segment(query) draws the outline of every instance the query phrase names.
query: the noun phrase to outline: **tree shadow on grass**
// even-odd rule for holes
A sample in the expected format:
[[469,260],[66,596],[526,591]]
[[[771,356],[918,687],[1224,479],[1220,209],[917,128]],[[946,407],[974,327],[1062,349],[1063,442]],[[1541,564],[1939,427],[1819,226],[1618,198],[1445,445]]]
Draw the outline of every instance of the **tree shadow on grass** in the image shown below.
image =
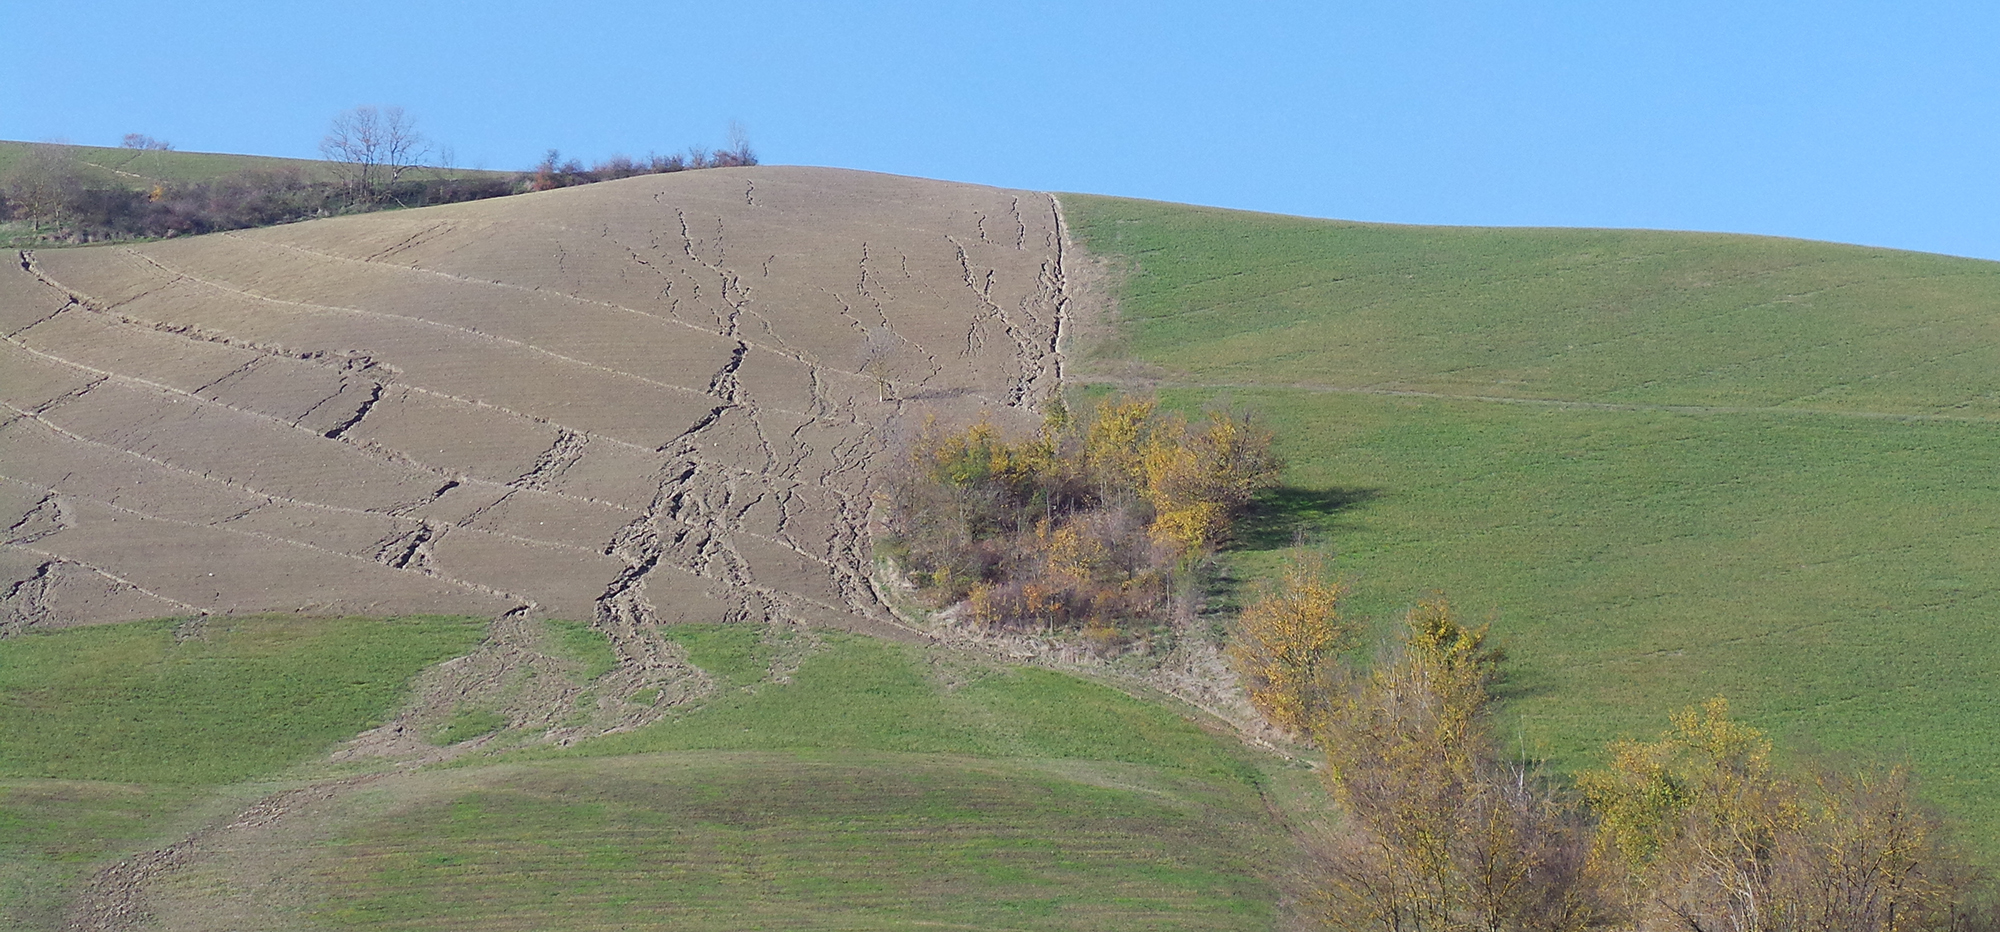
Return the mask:
[[1251,551],[1268,551],[1290,547],[1315,537],[1325,531],[1338,513],[1379,497],[1383,490],[1368,488],[1346,488],[1312,489],[1289,486],[1279,486],[1260,493],[1234,527],[1235,549]]

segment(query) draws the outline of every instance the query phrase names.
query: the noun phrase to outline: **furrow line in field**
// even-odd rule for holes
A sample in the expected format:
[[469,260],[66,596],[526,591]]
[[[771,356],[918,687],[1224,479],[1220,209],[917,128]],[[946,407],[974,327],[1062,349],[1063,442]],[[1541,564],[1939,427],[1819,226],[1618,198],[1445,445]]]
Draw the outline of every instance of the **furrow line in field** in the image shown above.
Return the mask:
[[[263,246],[289,250],[331,261],[359,264],[371,267],[438,277],[462,283],[554,297],[578,304],[610,309],[672,324],[710,335],[718,335],[721,331],[702,327],[677,318],[658,315],[617,303],[591,299],[559,291],[549,291],[503,282],[475,278],[418,266],[407,266],[376,262],[328,253],[288,243],[253,240]],[[751,341],[750,345],[754,348],[808,364],[813,360],[803,355]],[[219,233],[218,236],[238,236],[232,233]],[[426,320],[422,318],[404,318],[411,320]]]
[[[1044,267],[1046,278],[1045,285],[1053,291],[1054,315],[1045,356],[1052,370],[1054,385],[1048,394],[1060,391],[1065,381],[1066,356],[1063,348],[1071,326],[1070,317],[1072,312],[1066,261],[1072,248],[1069,231],[1058,198],[1052,194],[1048,196],[1054,229],[1051,238],[1052,263]],[[1025,223],[1021,235],[1025,237]]]
[[[23,267],[44,284],[68,296],[72,304],[91,313],[108,317],[120,323],[198,342],[207,342],[279,358],[316,363],[329,355],[318,351],[306,351],[254,342],[190,325],[176,325],[142,319],[119,313],[116,308],[158,291],[156,287],[116,303],[107,302],[52,279],[34,264],[32,253],[23,252]],[[354,357],[338,356],[346,365],[354,362]],[[184,277],[168,271],[177,280]],[[154,261],[156,267],[167,270]]]
[[[691,396],[715,397],[703,390],[656,379],[560,353],[533,343],[423,318],[366,309],[296,301],[264,295],[226,283],[197,277],[143,255],[139,257],[167,274],[206,287],[247,298],[319,313],[371,316],[427,326],[530,351],[562,362]],[[197,333],[196,329],[165,325],[104,310],[95,299],[64,286],[64,292],[80,298],[84,308],[135,325],[170,334],[225,345],[287,359],[314,362],[339,358],[349,367],[356,361],[383,368],[397,378],[377,379],[385,385],[398,385],[456,401],[488,407],[541,422],[554,424],[546,418],[476,399],[466,398],[403,380],[410,375],[395,364],[365,356],[348,356],[328,351],[274,348],[217,334]],[[770,410],[820,421],[843,423],[848,422],[832,415],[774,407]],[[741,346],[773,353],[770,348],[747,339],[737,340]],[[785,353],[774,354],[806,363],[806,357]],[[612,442],[623,443],[612,438],[602,437]]]
[[[400,564],[386,560],[359,556],[308,542],[260,531],[230,527],[227,521],[206,523],[156,515],[91,496],[68,492],[70,496],[109,510],[165,524],[218,531],[230,535],[292,545],[321,555],[358,563],[381,565],[396,570],[410,572],[448,584],[526,605],[536,605],[533,599],[483,584],[444,575],[422,561],[405,560]],[[40,550],[19,542],[9,541],[11,545],[56,559],[87,566],[72,557]],[[154,597],[193,608],[193,606],[145,589],[101,570],[96,571]],[[532,541],[537,545],[556,547],[590,555],[594,551],[555,542]],[[419,541],[410,548],[414,551],[431,540],[422,533],[432,529],[430,524],[424,523],[418,531]],[[23,482],[12,477],[0,476],[10,481]],[[528,543],[526,538],[514,538]]]
[[[744,301],[739,306],[740,311],[757,319],[768,337],[784,350],[783,356],[803,363],[813,357],[811,353],[793,347],[778,331],[774,323],[765,315],[749,307],[750,288],[738,279],[737,284]],[[670,293],[675,280],[653,262],[641,255],[638,249],[605,230],[602,234],[603,238],[624,250],[632,261],[663,281],[663,291]],[[717,336],[728,336],[724,332],[717,331]],[[764,275],[768,276],[768,259]],[[686,272],[674,265],[675,271]]]
[[[563,354],[532,343],[422,317],[361,308],[320,304],[272,297],[226,283],[203,278],[173,268],[135,251],[135,255],[165,272],[201,286],[246,298],[300,309],[313,313],[340,315],[355,315],[405,322],[527,350],[569,364],[654,386],[691,395],[703,395],[700,390],[661,381]],[[402,268],[379,263],[384,268]]]
[[[209,483],[239,494],[262,500],[262,504],[277,503],[335,514],[366,516],[420,524],[424,520],[402,513],[361,509],[290,497],[238,481],[204,473],[119,446],[79,435],[36,414],[1,402],[0,407],[70,441],[110,451],[186,477],[200,483]],[[490,528],[466,528],[485,534],[539,547],[552,547],[583,554],[597,555],[600,551],[561,541],[541,539]],[[157,520],[172,520],[116,505],[90,496],[77,497]],[[473,484],[501,489],[510,487],[475,479],[462,478],[453,481],[436,495],[457,484]],[[244,516],[236,515],[205,524],[198,522],[182,522],[190,525],[224,529],[227,522]],[[318,548],[308,541],[260,532],[255,532],[273,539]],[[462,527],[487,509],[483,508],[449,526]],[[377,542],[385,547],[412,532],[408,530]],[[425,501],[401,510],[405,512],[432,502]],[[610,502],[598,503],[623,510],[629,510]]]
[[[373,443],[362,443],[340,436],[333,436],[309,429],[281,418],[237,407],[146,379],[107,372],[27,346],[10,338],[0,338],[28,352],[60,364],[100,376],[97,381],[31,412],[6,403],[5,407],[21,416],[32,417],[69,438],[96,444],[204,478],[222,482],[237,490],[302,505],[348,510],[342,507],[287,497],[203,473],[76,434],[60,427],[41,415],[58,406],[60,402],[109,380],[138,385],[154,391],[188,399],[198,405],[217,408],[303,433],[319,441],[331,441],[357,451],[372,460],[420,471],[450,482],[506,488],[507,484],[466,476],[458,472],[420,462],[404,453]],[[564,499],[630,510],[615,503],[557,492],[543,491],[541,493]]]
[[[43,558],[54,564],[61,564],[79,567],[167,604],[176,606],[192,613],[206,615],[207,611],[196,606],[151,590],[101,567],[77,559],[72,556],[55,553],[29,545],[11,544],[6,545]],[[45,578],[47,570],[51,568],[49,564],[45,564],[37,578]]]
[[56,490],[0,474],[0,479],[35,490],[45,490],[41,499],[7,530],[7,538],[0,543],[25,546],[57,533],[76,527],[75,519]]
[[938,361],[937,355],[922,343],[896,331],[889,317],[887,309],[869,283],[872,272],[870,265],[872,251],[870,243],[865,240],[861,242],[855,286],[857,296],[866,299],[875,311],[881,327],[895,335],[898,342],[909,345],[922,355],[930,369],[929,374],[913,382],[883,378],[883,382],[890,384],[911,384],[920,388],[942,373],[945,369]]

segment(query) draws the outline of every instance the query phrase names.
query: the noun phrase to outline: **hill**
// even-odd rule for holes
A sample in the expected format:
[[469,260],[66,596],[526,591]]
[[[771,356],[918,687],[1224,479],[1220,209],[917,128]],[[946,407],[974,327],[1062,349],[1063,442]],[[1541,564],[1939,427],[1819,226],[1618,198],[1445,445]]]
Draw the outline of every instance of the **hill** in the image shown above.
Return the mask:
[[[907,921],[990,920],[999,908],[1020,928],[1160,922],[1170,908],[1200,926],[1269,925],[1292,854],[1264,799],[1266,760],[1157,707],[1061,677],[1009,688],[966,661],[855,646],[823,632],[844,629],[915,641],[874,594],[867,517],[886,449],[930,415],[1027,420],[1060,379],[1065,262],[1060,212],[1046,195],[810,169],[711,169],[478,202],[143,244],[20,251],[1,271],[0,479],[10,531],[0,547],[0,648],[77,662],[0,689],[9,717],[52,706],[115,723],[167,698],[189,706],[189,735],[170,727],[90,740],[156,758],[152,771],[85,759],[61,766],[34,743],[0,773],[0,813],[38,831],[3,853],[17,918],[121,929],[151,914],[181,929],[235,922],[230,903],[267,902],[290,921],[358,923],[384,911],[415,928],[436,925],[416,904],[456,901],[449,890],[396,901],[397,884],[449,883],[502,907],[520,887],[499,867],[424,881],[421,860],[372,875],[375,793],[411,799],[411,819],[494,798],[502,832],[549,780],[627,786],[607,816],[612,835],[689,816],[679,795],[776,784],[885,787],[821,812],[781,813],[774,832],[805,838],[777,886],[754,897],[789,925],[860,890],[820,853],[840,824],[914,824],[906,884],[943,884]],[[295,715],[229,702],[204,685],[219,675],[284,705],[287,678],[226,650],[212,657],[201,624],[139,618],[237,619],[239,649],[288,659],[308,642],[265,633],[334,613],[493,618],[469,654],[421,674],[395,664],[344,673],[374,701],[350,709],[345,743]],[[311,868],[332,886],[187,899],[251,830],[272,864],[321,827],[362,847]],[[191,769],[249,717],[297,739],[228,772]],[[180,686],[121,692],[123,666],[208,671]],[[444,864],[522,840],[472,832],[434,853]],[[735,653],[705,649],[691,626],[721,622],[753,639]],[[544,737],[591,754],[589,762],[518,761]],[[1128,727],[1181,749],[1164,757],[1097,730]],[[561,860],[596,842],[552,830],[535,842]],[[458,776],[396,775],[473,753]],[[623,861],[657,859],[657,841],[632,836]],[[662,910],[712,883],[655,889]],[[941,803],[963,791],[992,797],[996,808]],[[590,928],[601,902],[562,922]],[[732,895],[707,907],[723,915],[746,904]],[[1193,851],[1189,838],[1245,840]],[[928,863],[959,845],[958,868]],[[92,654],[91,637],[127,647]],[[415,626],[462,633],[463,621]],[[688,776],[644,776],[656,764]]]
[[2000,820],[1992,747],[1990,502],[2000,265],[1791,240],[1626,231],[1440,229],[1340,223],[800,168],[719,168],[467,203],[148,243],[14,251],[0,274],[0,735],[0,896],[10,921],[66,928],[613,927],[630,920],[690,927],[932,926],[1268,928],[1285,922],[1320,794],[1310,773],[1179,710],[1048,670],[1023,670],[929,642],[890,611],[874,576],[870,513],[901,440],[932,418],[1026,426],[1058,388],[1154,390],[1180,408],[1232,400],[1263,412],[1291,465],[1227,560],[1237,594],[1299,546],[1334,552],[1357,614],[1383,624],[1433,588],[1493,627],[1512,655],[1505,693],[1510,744],[1576,767],[1613,735],[1656,732],[1666,711],[1720,692],[1791,746],[1913,756],[1933,791],[1989,839]]
[[[63,143],[60,147],[70,153],[91,182],[143,188],[163,183],[197,183],[214,181],[248,171],[275,172],[297,172],[312,180],[331,180],[333,175],[325,161],[234,154],[69,145]],[[37,146],[53,144],[0,141],[0,177],[4,177]]]
[[[0,548],[13,575],[0,626],[118,620],[192,611],[535,612],[586,621],[608,612],[627,621],[806,618],[840,625],[887,624],[867,585],[868,459],[926,402],[1024,408],[1054,385],[1062,274],[1055,213],[1047,197],[808,169],[722,169],[435,208],[116,248],[24,252],[0,274],[10,412],[4,458],[12,526],[35,529]],[[859,373],[864,342],[877,330],[894,337],[880,379]]]
[[2000,786],[1987,751],[2000,743],[2000,702],[1991,690],[2000,571],[1988,557],[1998,520],[1990,464],[2000,452],[2000,263],[1784,239],[1643,231],[1431,228],[1319,221],[1104,198],[1064,196],[1078,242],[1122,271],[1117,335],[1078,362],[1079,379],[1151,386],[1187,406],[1227,397],[1266,413],[1290,462],[1286,489],[1239,563],[1242,576],[1266,573],[1302,529],[1354,585],[1353,609],[1383,621],[1432,589],[1445,591],[1469,617],[1491,619],[1512,657],[1507,699],[1510,741],[1571,767],[1587,763],[1611,736],[1654,734],[1667,711],[1719,693],[1793,747],[1912,757],[1934,795],[1970,821],[1977,839],[2000,834]]

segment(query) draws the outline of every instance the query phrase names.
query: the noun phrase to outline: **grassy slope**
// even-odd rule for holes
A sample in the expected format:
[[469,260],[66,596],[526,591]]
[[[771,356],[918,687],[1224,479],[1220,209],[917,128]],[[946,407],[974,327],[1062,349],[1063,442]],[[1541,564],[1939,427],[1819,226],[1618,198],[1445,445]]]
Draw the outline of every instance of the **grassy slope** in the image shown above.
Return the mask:
[[[159,182],[197,183],[211,181],[246,170],[271,171],[296,170],[313,179],[332,178],[324,161],[214,153],[139,150],[109,147],[65,146],[99,180],[143,187]],[[0,140],[0,178],[36,144]]]
[[312,869],[312,918],[331,928],[673,929],[1105,928],[1246,929],[1271,927],[1271,890],[1256,870],[1269,854],[1243,848],[1238,818],[1255,812],[1234,798],[1207,805],[1212,788],[1148,771],[1040,769],[1016,763],[915,755],[844,753],[828,757],[742,752],[685,752],[483,768],[385,802],[343,823]]
[[30,926],[54,924],[64,893],[102,861],[184,829],[225,784],[271,776],[386,718],[418,670],[469,649],[485,630],[483,622],[437,618],[381,620],[272,618],[212,619],[178,640],[174,622],[151,622],[37,633],[0,641],[0,916]]
[[[74,154],[92,181],[144,189],[161,182],[189,184],[213,181],[246,171],[279,172],[296,171],[309,180],[335,180],[329,164],[321,160],[215,153],[140,150],[110,147],[63,146]],[[4,179],[15,164],[37,143],[0,141],[0,179]],[[458,176],[512,175],[508,172],[454,169],[451,174]]]
[[[168,878],[172,921],[385,928],[622,928],[635,921],[690,929],[936,927],[1269,929],[1299,852],[1265,800],[1315,797],[1311,774],[1202,729],[1169,709],[1061,674],[1007,667],[832,633],[811,641],[768,641],[760,628],[737,626],[671,629],[720,686],[713,697],[652,727],[560,748],[516,746],[446,767],[389,775],[262,840]],[[36,634],[0,643],[0,914],[29,927],[54,927],[68,895],[106,859],[161,843],[239,809],[337,740],[381,719],[416,669],[470,646],[481,625],[449,621],[315,621],[213,618],[194,638],[164,621]],[[590,665],[601,647],[586,629],[552,624],[557,646]]]
[[[1233,738],[1209,734],[1161,706],[1062,675],[1000,667],[832,633],[781,681],[766,672],[772,646],[752,627],[685,627],[671,630],[722,687],[708,702],[654,726],[561,749],[522,750],[380,784],[308,830],[321,841],[285,876],[306,879],[291,909],[332,928],[626,928],[633,924],[681,929],[966,927],[1028,929],[1117,928],[1269,928],[1296,848],[1265,807],[1265,792],[1295,791],[1310,775],[1247,752]],[[185,883],[198,890],[242,872],[223,863]]]
[[[1090,251],[1126,265],[1119,337],[1093,360],[1103,374],[1150,363],[1169,399],[1196,405],[1226,394],[1269,415],[1290,463],[1282,505],[1338,554],[1358,611],[1382,623],[1426,590],[1443,589],[1473,618],[1490,618],[1513,653],[1512,738],[1581,765],[1611,736],[1657,732],[1667,710],[1719,693],[1794,745],[1907,754],[1982,840],[2000,837],[2000,780],[1989,755],[2000,742],[2000,700],[1993,694],[2000,564],[1990,559],[2000,512],[1992,469],[2000,446],[2000,264],[1829,244],[1719,235],[1620,231],[1446,229],[1334,223],[1072,195],[1064,200],[1073,229]],[[1241,560],[1245,573],[1267,572],[1293,537],[1283,518],[1267,521]]]

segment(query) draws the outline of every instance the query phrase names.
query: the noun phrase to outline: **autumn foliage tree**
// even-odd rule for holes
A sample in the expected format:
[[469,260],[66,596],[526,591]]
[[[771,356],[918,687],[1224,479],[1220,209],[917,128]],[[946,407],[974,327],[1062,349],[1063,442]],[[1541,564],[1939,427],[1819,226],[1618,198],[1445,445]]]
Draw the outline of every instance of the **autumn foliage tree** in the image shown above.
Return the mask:
[[1011,440],[987,420],[958,431],[931,425],[915,440],[907,467],[888,494],[889,545],[917,585],[939,605],[964,602],[967,618],[990,628],[1078,630],[1104,644],[1169,620],[1181,607],[1182,582],[1228,537],[1231,522],[1278,473],[1270,436],[1242,414],[1214,410],[1195,420],[1162,410],[1151,399],[1109,398],[1082,419],[1054,404],[1034,436]]
[[1348,816],[1348,827],[1327,855],[1328,880],[1320,900],[1323,916],[1332,928],[1392,932],[1542,930],[1551,932],[1598,927],[1608,918],[1607,901],[1591,864],[1587,827],[1578,809],[1532,769],[1503,759],[1489,734],[1490,691],[1502,655],[1488,643],[1486,629],[1465,627],[1442,599],[1432,599],[1409,611],[1397,654],[1329,700],[1314,737],[1326,752],[1329,784]]
[[1584,773],[1579,781],[1599,822],[1599,853],[1623,875],[1632,911],[1641,927],[1723,932],[1944,932],[1973,926],[1972,875],[1949,842],[1940,819],[1916,800],[1909,770],[1899,766],[1845,772],[1817,765],[1803,779],[1784,774],[1773,761],[1772,744],[1760,731],[1730,718],[1727,701],[1717,698],[1670,716],[1671,727],[1654,742],[1615,742],[1608,768]]
[[[1319,670],[1308,680],[1245,676],[1254,699],[1261,687],[1281,694],[1257,704],[1280,724],[1306,710],[1313,738],[1326,753],[1328,783],[1348,818],[1324,854],[1325,881],[1316,900],[1328,928],[1389,932],[1531,932],[1603,929],[1668,932],[1990,932],[1997,926],[1976,875],[1938,817],[1918,801],[1906,766],[1782,769],[1764,733],[1733,719],[1722,698],[1672,715],[1670,728],[1655,741],[1616,741],[1607,767],[1578,775],[1572,788],[1498,752],[1490,732],[1492,691],[1501,658],[1484,629],[1465,626],[1443,600],[1429,600],[1409,612],[1396,652],[1366,672]],[[1323,615],[1266,598],[1247,609],[1236,652],[1273,670],[1282,651],[1245,646]],[[1299,607],[1331,595],[1317,579],[1293,574],[1283,588]],[[1323,620],[1303,628],[1337,630]]]
[[1228,653],[1249,701],[1276,727],[1294,735],[1308,735],[1324,718],[1328,701],[1340,688],[1340,655],[1356,646],[1358,638],[1355,626],[1339,614],[1344,588],[1326,579],[1323,561],[1305,560],[1290,565],[1279,583],[1242,610]]

